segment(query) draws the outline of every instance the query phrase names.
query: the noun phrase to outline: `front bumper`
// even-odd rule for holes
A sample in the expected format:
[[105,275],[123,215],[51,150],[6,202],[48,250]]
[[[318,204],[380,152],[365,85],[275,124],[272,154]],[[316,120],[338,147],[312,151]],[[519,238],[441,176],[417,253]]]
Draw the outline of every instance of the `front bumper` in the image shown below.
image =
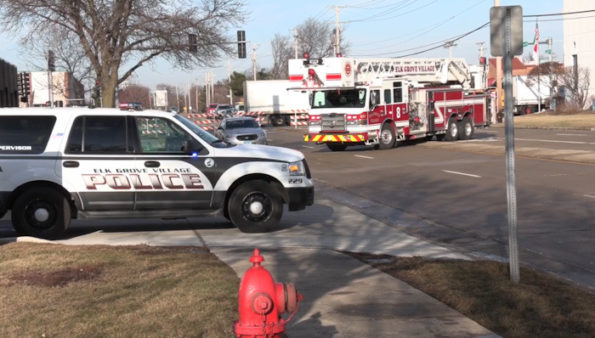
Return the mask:
[[314,201],[314,186],[309,187],[287,188],[288,198],[288,203],[289,211],[293,211],[302,210],[307,206],[313,205]]
[[366,133],[348,134],[350,133],[338,134],[320,134],[316,133],[314,134],[306,134],[304,138],[304,142],[311,142],[320,143],[331,142],[354,143],[359,143],[364,142],[368,140],[368,134]]

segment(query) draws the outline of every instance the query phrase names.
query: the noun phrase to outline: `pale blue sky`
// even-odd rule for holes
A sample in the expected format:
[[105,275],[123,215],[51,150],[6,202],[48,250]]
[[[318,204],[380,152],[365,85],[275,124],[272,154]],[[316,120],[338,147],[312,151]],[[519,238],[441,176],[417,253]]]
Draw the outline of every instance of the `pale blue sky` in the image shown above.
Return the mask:
[[[292,35],[293,29],[310,17],[327,22],[333,27],[335,23],[335,5],[341,6],[340,15],[344,39],[350,44],[350,51],[345,56],[387,57],[400,56],[422,50],[439,42],[468,32],[489,21],[489,10],[494,4],[493,0],[309,0],[291,1],[269,0],[246,0],[248,16],[245,24],[241,27],[232,27],[228,33],[230,39],[235,40],[236,29],[246,30],[248,59],[239,60],[235,54],[231,56],[232,70],[243,72],[252,68],[252,43],[257,44],[257,60],[260,68],[272,66],[270,42],[276,33]],[[181,71],[160,60],[143,67],[135,74],[135,82],[153,87],[158,83],[186,86],[189,82],[204,83],[205,73],[210,69],[198,68],[191,71]],[[453,57],[466,57],[468,64],[476,64],[479,53],[478,42],[485,42],[487,55],[489,56],[489,26],[461,39],[453,49]],[[539,19],[541,40],[553,38],[555,59],[563,61],[563,37],[561,17],[545,17]],[[20,49],[16,37],[0,33],[0,57],[16,66],[20,70],[33,70],[31,61],[19,56]],[[534,0],[512,1],[501,0],[499,5],[522,5],[524,15],[562,12],[562,0]],[[535,18],[524,18],[524,41],[533,41],[535,27]],[[216,79],[227,78],[227,57],[212,68]],[[439,48],[414,57],[448,57],[448,48]],[[542,45],[542,53],[546,48]]]

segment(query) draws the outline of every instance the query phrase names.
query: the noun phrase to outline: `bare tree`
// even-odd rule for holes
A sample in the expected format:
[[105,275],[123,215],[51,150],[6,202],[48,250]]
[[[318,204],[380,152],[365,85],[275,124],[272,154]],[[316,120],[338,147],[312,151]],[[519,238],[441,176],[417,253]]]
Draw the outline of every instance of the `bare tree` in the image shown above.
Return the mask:
[[150,94],[150,89],[147,87],[135,84],[131,84],[120,90],[119,94],[119,98],[120,102],[125,102],[129,103],[136,102],[140,103],[145,109],[151,107]]
[[558,79],[558,85],[566,87],[566,95],[567,101],[577,109],[583,109],[585,106],[587,101],[590,84],[590,73],[588,68],[582,67],[578,67],[578,73],[575,74],[574,67],[570,66],[565,68]]
[[540,81],[542,86],[548,86],[551,92],[555,96],[559,95],[558,88],[563,87],[565,91],[565,96],[566,102],[575,108],[582,109],[585,105],[588,98],[588,91],[590,84],[589,70],[586,68],[579,68],[576,75],[573,67],[564,67],[563,64],[555,62],[543,63],[531,70],[527,77],[527,84],[532,85]]
[[[55,26],[50,29],[44,34],[40,36],[34,41],[23,40],[23,44],[26,46],[25,53],[31,56],[32,59],[43,60],[43,64],[34,65],[34,67],[40,70],[47,70],[47,63],[48,51],[50,50],[54,53],[56,69],[63,70],[71,74],[75,81],[83,85],[79,93],[79,89],[77,85],[75,97],[84,97],[84,87],[91,88],[95,81],[94,71],[81,45],[77,43],[77,37],[71,32],[66,30],[60,26]],[[61,43],[56,43],[56,41],[61,41]]]
[[[1,0],[0,5],[0,21],[3,26],[16,32],[25,27],[25,36],[28,41],[33,41],[55,27],[60,27],[78,38],[74,40],[82,47],[94,71],[100,86],[103,104],[107,106],[115,106],[115,88],[140,67],[158,57],[162,57],[179,67],[187,69],[194,65],[207,65],[218,58],[222,52],[231,53],[231,46],[224,33],[231,24],[241,22],[242,6],[241,0],[201,0],[200,6],[192,6],[185,0],[55,0]],[[66,37],[54,43],[62,45]],[[123,71],[119,71],[122,66],[128,67]]]
[[[313,18],[308,18],[307,20],[296,28],[297,32],[300,55],[307,53],[313,57],[324,57],[333,56],[333,47],[335,36],[334,31],[331,27],[331,24],[326,22],[317,20]],[[342,54],[346,54],[349,48],[348,44],[343,41],[343,35],[341,35],[340,47]]]
[[288,60],[294,56],[294,49],[290,41],[289,37],[280,35],[281,34],[275,34],[275,36],[271,43],[273,58],[273,67],[271,72],[274,79],[288,79]]

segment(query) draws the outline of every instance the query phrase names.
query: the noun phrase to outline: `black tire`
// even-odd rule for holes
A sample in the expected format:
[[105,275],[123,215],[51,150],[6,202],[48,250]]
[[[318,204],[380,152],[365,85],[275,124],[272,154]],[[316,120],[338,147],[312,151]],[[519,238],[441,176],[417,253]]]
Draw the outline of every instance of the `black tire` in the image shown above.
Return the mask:
[[388,149],[393,148],[396,142],[395,132],[394,131],[390,124],[385,124],[382,128],[379,138],[379,148],[382,149]]
[[347,147],[347,145],[340,143],[326,143],[327,147],[332,151],[344,151]]
[[448,141],[455,141],[457,140],[459,136],[458,125],[457,121],[454,119],[449,119],[446,133],[445,138]]
[[49,239],[55,238],[60,235],[67,229],[70,224],[71,218],[71,209],[68,201],[58,190],[48,187],[40,187],[27,190],[17,197],[12,208],[12,222],[17,234]]
[[230,221],[240,229],[240,231],[247,233],[254,233],[271,231],[278,226],[283,212],[283,201],[280,192],[275,189],[273,185],[265,181],[259,180],[254,180],[243,183],[232,192],[227,205]]
[[472,138],[474,134],[474,126],[470,119],[466,117],[461,121],[459,122],[458,131],[459,135],[458,136],[460,140],[467,140]]
[[271,115],[270,119],[271,121],[271,125],[278,127],[283,126],[286,124],[286,121],[284,116],[283,115],[275,114],[276,115]]

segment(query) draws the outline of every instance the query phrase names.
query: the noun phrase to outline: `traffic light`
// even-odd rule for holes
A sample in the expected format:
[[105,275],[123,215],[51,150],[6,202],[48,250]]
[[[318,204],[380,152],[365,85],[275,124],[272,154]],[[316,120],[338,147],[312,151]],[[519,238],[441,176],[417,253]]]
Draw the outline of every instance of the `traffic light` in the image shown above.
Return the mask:
[[198,52],[198,48],[197,35],[195,34],[188,34],[189,48],[189,52],[193,53],[197,53]]
[[21,97],[22,97],[24,93],[23,84],[23,73],[18,73],[17,76],[17,86],[18,96]]
[[22,72],[23,80],[23,87],[24,95],[27,99],[30,94],[30,73],[26,72],[24,72],[23,74]]
[[53,51],[51,50],[49,50],[48,53],[48,70],[51,72],[55,71],[55,56]]
[[237,33],[238,54],[238,58],[243,59],[247,58],[246,57],[246,46],[245,31],[240,29]]

